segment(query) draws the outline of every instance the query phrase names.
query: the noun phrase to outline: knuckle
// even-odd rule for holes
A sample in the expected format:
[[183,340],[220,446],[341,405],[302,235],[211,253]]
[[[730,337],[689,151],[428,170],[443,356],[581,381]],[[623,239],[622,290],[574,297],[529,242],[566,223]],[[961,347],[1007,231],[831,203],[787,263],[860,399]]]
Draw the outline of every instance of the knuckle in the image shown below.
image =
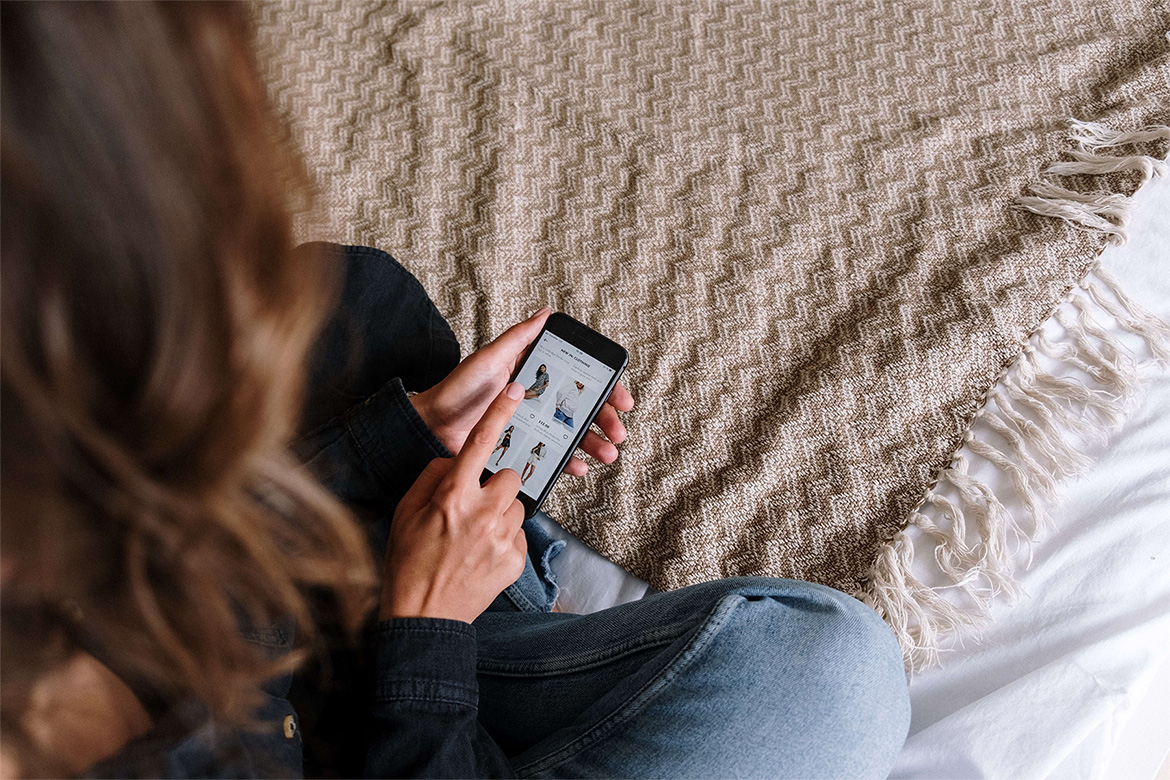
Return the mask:
[[440,488],[432,497],[430,503],[433,512],[440,517],[445,524],[449,526],[457,522],[466,515],[465,502],[460,492],[452,488]]
[[458,513],[454,511],[452,507],[442,503],[432,502],[430,511],[431,521],[436,529],[441,529],[446,533],[458,526]]
[[459,491],[454,483],[445,481],[438,485],[432,496],[432,502],[443,505],[448,505],[455,502],[459,495]]
[[519,477],[510,469],[502,469],[491,477],[484,487],[486,497],[498,505],[505,496],[514,495],[519,485]]
[[494,446],[497,437],[490,430],[479,429],[472,432],[471,437],[471,442],[473,446],[481,448],[489,446]]
[[512,533],[497,533],[492,540],[493,550],[496,558],[508,565],[514,562],[517,552]]
[[513,581],[521,576],[525,568],[526,554],[518,549],[515,545],[512,545],[510,558],[508,561],[509,572],[512,577]]

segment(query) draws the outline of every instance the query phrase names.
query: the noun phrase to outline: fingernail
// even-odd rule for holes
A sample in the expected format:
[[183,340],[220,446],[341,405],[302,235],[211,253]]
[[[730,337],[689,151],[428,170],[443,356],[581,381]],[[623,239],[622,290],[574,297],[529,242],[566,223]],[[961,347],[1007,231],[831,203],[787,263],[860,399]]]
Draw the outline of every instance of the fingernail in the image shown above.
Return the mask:
[[507,385],[506,392],[507,396],[513,400],[520,400],[524,394],[524,387],[519,383],[514,382]]
[[529,319],[534,319],[548,310],[548,307],[541,307],[530,315]]

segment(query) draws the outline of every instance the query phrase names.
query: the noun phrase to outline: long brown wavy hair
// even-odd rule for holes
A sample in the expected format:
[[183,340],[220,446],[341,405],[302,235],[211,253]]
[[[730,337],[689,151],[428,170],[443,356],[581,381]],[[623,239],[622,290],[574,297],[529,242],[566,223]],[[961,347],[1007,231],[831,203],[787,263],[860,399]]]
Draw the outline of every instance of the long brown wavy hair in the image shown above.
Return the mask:
[[357,627],[371,601],[373,572],[364,538],[341,506],[290,457],[287,447],[299,415],[306,356],[337,288],[325,261],[291,262],[290,208],[307,203],[307,178],[267,100],[254,58],[248,7],[242,3],[3,3],[0,168],[0,383],[2,387],[0,654],[0,718],[4,752],[16,755],[23,773],[48,774],[60,767],[23,725],[29,695],[38,678],[74,657],[86,640],[104,648],[111,667],[169,698],[197,697],[224,721],[245,721],[256,703],[258,683],[296,662],[296,654],[272,659],[239,636],[241,621],[263,626],[278,618],[293,621],[301,638],[314,635],[309,593],[330,592],[344,625]]

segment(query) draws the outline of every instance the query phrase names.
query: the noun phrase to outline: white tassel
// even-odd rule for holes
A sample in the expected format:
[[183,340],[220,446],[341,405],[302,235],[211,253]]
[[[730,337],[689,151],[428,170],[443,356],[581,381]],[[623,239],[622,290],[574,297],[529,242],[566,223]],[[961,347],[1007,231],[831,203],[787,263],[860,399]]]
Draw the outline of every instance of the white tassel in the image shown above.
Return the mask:
[[[1030,559],[1031,543],[1051,522],[1044,502],[1054,499],[1060,482],[1083,472],[1091,463],[1078,446],[1078,441],[1103,442],[1126,415],[1126,403],[1138,385],[1139,358],[1100,323],[1110,317],[1121,329],[1141,337],[1156,361],[1170,362],[1170,325],[1136,305],[1097,261],[1050,319],[1065,330],[1058,338],[1038,328],[984,398],[961,444],[907,521],[933,546],[935,564],[948,584],[930,587],[911,574],[915,543],[902,531],[880,549],[864,586],[856,595],[885,617],[901,641],[909,671],[938,663],[947,641],[986,623],[994,597],[1014,597],[1013,546],[1026,545]],[[1056,175],[1100,174],[1136,170],[1146,179],[1167,174],[1166,163],[1143,155],[1114,156],[1094,154],[1097,150],[1170,138],[1170,126],[1152,126],[1124,133],[1096,123],[1073,121],[1069,136],[1080,148],[1071,152],[1072,161],[1053,163],[1046,172]],[[1031,186],[1032,195],[1016,199],[1017,206],[1102,233],[1110,243],[1124,242],[1133,201],[1123,195],[1097,191],[1083,194],[1046,181]],[[1024,510],[1025,527],[984,482],[970,475],[968,456],[981,458],[1005,476]],[[1041,364],[1040,355],[1073,374],[1054,373]],[[982,419],[995,444],[974,425]]]
[[1080,151],[1074,150],[1067,152],[1076,162],[1061,161],[1053,163],[1043,172],[1055,175],[1070,175],[1089,174],[1096,175],[1129,171],[1140,171],[1142,185],[1155,175],[1166,176],[1168,164],[1153,157],[1144,155],[1113,156],[1096,154],[1091,151]]
[[1019,196],[1014,201],[1016,206],[1040,215],[1058,218],[1076,227],[1104,233],[1111,244],[1124,244],[1128,237],[1123,225],[1114,224],[1101,213],[1113,211],[1117,208],[1111,200],[1100,199],[1096,200],[1091,199],[1087,202],[1060,197],[1050,194],[1051,190],[1044,187],[1042,182],[1029,188],[1034,192],[1038,192],[1039,196]]
[[[1096,175],[1132,171],[1140,172],[1142,185],[1153,176],[1165,176],[1170,169],[1166,162],[1143,154],[1121,155],[1096,154],[1097,150],[1129,144],[1170,139],[1170,126],[1156,125],[1129,132],[1118,131],[1096,123],[1075,120],[1071,120],[1070,137],[1080,147],[1067,153],[1073,160],[1053,162],[1043,173],[1061,176]],[[1043,216],[1056,217],[1078,228],[1103,233],[1110,244],[1124,244],[1128,237],[1126,228],[1132,211],[1132,200],[1124,195],[1099,191],[1080,193],[1049,182],[1041,181],[1029,186],[1031,194],[1016,197],[1015,206]]]
[[926,586],[910,573],[913,560],[913,544],[903,533],[899,533],[886,545],[881,548],[866,590],[857,596],[871,606],[894,628],[900,639],[908,668],[917,669],[938,664],[943,636],[957,634],[960,629],[974,625],[975,619],[970,613],[948,602],[936,589]]
[[1030,191],[1035,195],[1047,199],[1065,201],[1085,206],[1089,212],[1107,218],[1115,219],[1123,226],[1128,223],[1132,212],[1132,200],[1126,196],[1098,190],[1087,193],[1082,193],[1048,182],[1040,181],[1029,186]]
[[1165,363],[1170,361],[1170,325],[1155,316],[1133,301],[1122,289],[1118,280],[1097,262],[1091,269],[1091,275],[1101,282],[1113,297],[1116,303],[1109,301],[1107,296],[1093,283],[1086,288],[1095,302],[1116,319],[1129,331],[1142,336],[1157,361]]
[[993,394],[1004,418],[1044,456],[1057,479],[1064,479],[1079,475],[1089,468],[1090,462],[1088,458],[1060,435],[1055,417],[1047,407],[1043,409],[1044,414],[1040,425],[1034,422],[1002,398],[1004,390],[997,388]]
[[1078,143],[1079,148],[1083,150],[1093,150],[1137,143],[1145,143],[1159,140],[1170,139],[1170,126],[1148,126],[1132,132],[1122,132],[1098,123],[1081,121],[1071,118],[1070,138]]

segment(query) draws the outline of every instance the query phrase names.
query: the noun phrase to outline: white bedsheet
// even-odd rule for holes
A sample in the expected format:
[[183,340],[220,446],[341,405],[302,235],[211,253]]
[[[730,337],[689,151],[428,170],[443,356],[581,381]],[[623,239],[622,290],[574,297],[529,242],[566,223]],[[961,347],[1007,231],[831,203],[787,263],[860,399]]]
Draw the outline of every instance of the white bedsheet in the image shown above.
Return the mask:
[[[909,738],[892,774],[894,778],[986,777],[991,778],[1152,778],[1170,748],[1168,708],[1149,704],[1170,701],[1170,677],[1156,675],[1170,656],[1170,372],[1150,367],[1144,374],[1150,382],[1139,407],[1108,445],[1091,451],[1096,463],[1087,475],[1065,489],[1065,501],[1052,512],[1056,528],[1035,547],[1031,565],[1018,574],[1024,593],[1017,603],[996,605],[994,622],[980,637],[945,654],[942,666],[919,673],[911,683],[912,721]],[[1103,261],[1137,301],[1170,320],[1170,180],[1154,180],[1140,192],[1129,245],[1108,249]],[[546,523],[552,533],[571,542],[553,565],[563,587],[559,608],[569,612],[589,612],[644,596],[648,586],[578,542],[553,523]],[[1123,732],[1140,735],[1122,757],[1112,755]],[[1132,711],[1145,698],[1143,723],[1129,722]]]
[[[1138,409],[1107,446],[1090,451],[1096,462],[1090,473],[1066,488],[1066,499],[1053,513],[1056,529],[1034,547],[1032,565],[1019,575],[1025,593],[1016,604],[995,607],[995,620],[980,639],[948,653],[942,666],[917,674],[912,684],[912,722],[910,736],[892,775],[896,778],[975,777],[1004,778],[1096,778],[1106,772],[1117,740],[1134,705],[1145,695],[1170,697],[1170,690],[1149,691],[1151,681],[1170,651],[1170,372],[1152,367],[1145,372],[1150,383]],[[1135,300],[1170,320],[1170,181],[1157,179],[1141,191],[1130,244],[1107,250],[1101,261],[1118,276]],[[1151,778],[1170,745],[1170,722],[1159,729],[1164,742],[1149,746],[1148,764],[1129,764],[1127,776]]]

